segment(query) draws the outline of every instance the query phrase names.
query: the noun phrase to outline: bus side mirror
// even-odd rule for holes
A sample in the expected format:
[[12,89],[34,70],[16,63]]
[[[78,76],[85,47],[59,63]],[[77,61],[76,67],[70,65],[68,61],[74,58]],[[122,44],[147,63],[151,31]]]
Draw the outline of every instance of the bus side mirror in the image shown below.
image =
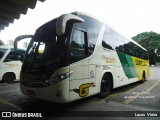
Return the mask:
[[156,51],[154,51],[157,56],[160,56],[160,48],[156,49],[154,50]]
[[14,41],[14,49],[18,49],[17,48],[18,41],[19,41],[26,38],[32,38],[34,36],[32,35],[23,35],[16,37]]
[[56,32],[58,36],[59,34],[59,36],[64,34],[65,32],[67,21],[72,20],[74,21],[72,22],[83,22],[85,21],[81,18],[75,15],[71,14],[64,14],[60,16],[57,20],[56,27]]

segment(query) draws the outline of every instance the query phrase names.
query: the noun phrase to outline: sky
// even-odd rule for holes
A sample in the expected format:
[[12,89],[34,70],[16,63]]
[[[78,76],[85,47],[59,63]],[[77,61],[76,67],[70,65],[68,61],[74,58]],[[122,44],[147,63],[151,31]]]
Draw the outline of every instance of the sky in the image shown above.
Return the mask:
[[131,38],[134,36],[143,32],[148,32],[152,31],[155,32],[160,33],[160,0],[47,0],[43,3],[38,1],[36,6],[35,9],[28,9],[28,11],[26,15],[21,15],[19,20],[14,19],[14,23],[13,23],[0,32],[0,38],[5,44],[7,40],[14,40],[17,36],[25,34],[34,34],[35,31],[38,27],[54,18],[59,16],[62,14],[68,13],[76,11],[80,11],[85,12],[97,18],[101,21],[111,26],[119,32],[126,36],[127,37]]

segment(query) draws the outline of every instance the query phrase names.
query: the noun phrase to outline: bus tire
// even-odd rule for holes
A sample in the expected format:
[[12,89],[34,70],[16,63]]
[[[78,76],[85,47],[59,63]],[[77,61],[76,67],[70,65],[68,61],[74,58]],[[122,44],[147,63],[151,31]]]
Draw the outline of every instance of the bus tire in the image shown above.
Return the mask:
[[146,76],[144,71],[143,73],[141,82],[144,83],[146,79]]
[[11,83],[9,84],[13,83],[16,78],[14,73],[5,73],[2,79],[2,81],[6,83]]
[[108,75],[104,75],[106,76],[102,79],[101,84],[100,95],[99,93],[100,98],[104,98],[108,96],[110,94],[112,87],[112,83],[109,76]]

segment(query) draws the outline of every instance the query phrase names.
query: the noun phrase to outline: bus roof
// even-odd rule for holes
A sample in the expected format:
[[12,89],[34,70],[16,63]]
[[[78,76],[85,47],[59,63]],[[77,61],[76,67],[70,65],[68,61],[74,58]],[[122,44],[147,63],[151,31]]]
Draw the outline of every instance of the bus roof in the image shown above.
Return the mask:
[[[115,31],[119,34],[123,36],[123,37],[127,39],[133,43],[146,51],[147,51],[147,50],[135,41],[132,39],[127,37],[117,30],[105,22],[103,21],[105,20],[102,20],[94,16],[84,12],[79,11],[75,11],[75,12],[70,13],[78,16],[79,15],[83,15],[88,16],[94,19],[95,19],[109,27]],[[48,23],[58,18],[59,17],[55,18],[45,23],[39,27],[36,31],[37,31],[42,27],[46,25]]]

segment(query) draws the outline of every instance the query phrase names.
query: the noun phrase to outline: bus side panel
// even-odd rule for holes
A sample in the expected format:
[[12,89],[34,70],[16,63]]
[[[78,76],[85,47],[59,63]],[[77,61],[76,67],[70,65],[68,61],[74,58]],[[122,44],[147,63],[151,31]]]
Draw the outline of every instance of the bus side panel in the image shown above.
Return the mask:
[[137,77],[137,75],[134,65],[132,58],[132,57],[126,54],[119,52],[118,51],[118,55],[123,68],[123,70],[128,78],[131,79],[129,78],[133,78]]
[[9,53],[11,51],[10,48],[4,53],[4,54],[2,58],[0,60],[0,79],[1,81],[3,76],[6,72],[5,68],[4,70],[5,66],[5,65],[3,61],[4,61],[6,57]]
[[133,61],[134,61],[134,65],[136,70],[137,76],[138,74],[138,79],[141,80],[142,80],[144,70],[145,72],[146,78],[148,78],[150,74],[149,61],[150,60],[144,60],[136,57],[132,57]]
[[132,57],[123,53],[121,53],[119,54],[118,52],[114,51],[111,52],[112,58],[114,55],[115,63],[115,73],[112,73],[113,75],[115,74],[115,76],[113,80],[113,86],[114,84],[113,88],[121,87],[122,86],[138,81],[137,75],[136,72],[132,58]]
[[16,79],[18,79],[19,81],[21,67],[22,63],[19,61],[13,61],[9,62],[5,62],[1,63],[0,75],[0,79],[1,81],[4,75],[5,74],[9,72],[11,72],[15,74]]
[[96,93],[96,89],[95,80],[96,82],[95,76],[96,78],[95,73],[95,65],[93,65],[89,66],[88,63],[88,59],[83,59],[85,60],[82,60],[78,62],[74,63],[70,65],[70,71],[73,72],[71,76],[70,77],[70,91],[69,89],[70,94],[69,101],[72,101],[86,97],[87,97]]
[[3,65],[4,69],[3,67],[3,72],[4,74],[8,72],[11,72],[15,74],[16,75],[16,79],[18,79],[19,81],[21,67],[22,66],[22,62],[18,61],[13,61],[9,62],[4,62]]
[[84,79],[82,80],[76,80],[70,81],[70,87],[71,85],[70,90],[70,95],[69,102],[83,98],[93,95],[97,93],[96,91],[95,80],[94,81],[91,79]]
[[0,79],[1,81],[4,74],[4,71],[2,67],[0,70]]

